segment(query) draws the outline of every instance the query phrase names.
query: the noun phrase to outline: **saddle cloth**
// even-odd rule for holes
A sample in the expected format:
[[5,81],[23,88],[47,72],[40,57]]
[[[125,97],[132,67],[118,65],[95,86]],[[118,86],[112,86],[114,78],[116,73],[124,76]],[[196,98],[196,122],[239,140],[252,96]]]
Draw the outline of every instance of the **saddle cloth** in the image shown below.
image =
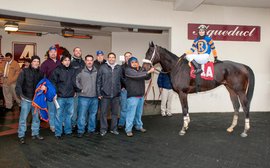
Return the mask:
[[[206,64],[201,65],[201,67],[203,71],[200,76],[201,76],[202,79],[207,80],[213,80],[214,78],[214,66],[213,62],[209,62],[211,61],[207,62]],[[191,63],[190,77],[192,78],[196,78],[196,74],[192,73],[194,72],[194,68],[192,64]]]

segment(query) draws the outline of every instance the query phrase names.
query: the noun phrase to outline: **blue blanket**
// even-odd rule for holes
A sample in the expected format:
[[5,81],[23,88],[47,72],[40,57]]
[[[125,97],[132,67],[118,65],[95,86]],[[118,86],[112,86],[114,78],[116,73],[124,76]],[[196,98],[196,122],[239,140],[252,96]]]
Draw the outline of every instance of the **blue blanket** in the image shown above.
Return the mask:
[[[40,118],[45,121],[48,122],[49,119],[47,105],[47,101],[48,101],[52,102],[54,97],[56,96],[56,90],[54,86],[47,78],[44,78],[37,84],[34,97],[32,103],[32,105],[35,109],[35,113],[37,109],[38,110],[40,115]],[[41,88],[43,85],[46,86],[47,89],[44,91],[45,90],[41,90]]]

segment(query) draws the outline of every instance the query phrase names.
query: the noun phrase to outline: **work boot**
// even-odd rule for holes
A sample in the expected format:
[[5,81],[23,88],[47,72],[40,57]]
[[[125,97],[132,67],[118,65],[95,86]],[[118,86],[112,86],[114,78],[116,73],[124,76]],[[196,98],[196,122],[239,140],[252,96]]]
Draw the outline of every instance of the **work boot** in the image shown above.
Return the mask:
[[199,74],[203,72],[201,68],[201,64],[199,64],[194,60],[191,61],[191,62],[193,65],[195,69],[193,73],[195,74]]
[[19,138],[20,145],[21,144],[25,144],[25,139],[26,138],[23,137]]
[[43,137],[39,135],[36,135],[32,136],[33,141],[35,139],[40,140],[44,140],[44,137]]

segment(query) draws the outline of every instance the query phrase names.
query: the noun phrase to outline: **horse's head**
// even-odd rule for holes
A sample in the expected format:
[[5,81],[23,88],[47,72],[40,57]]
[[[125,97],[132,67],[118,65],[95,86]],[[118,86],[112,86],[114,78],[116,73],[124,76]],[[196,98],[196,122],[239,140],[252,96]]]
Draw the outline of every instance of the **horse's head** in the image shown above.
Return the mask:
[[151,42],[150,44],[149,42],[149,47],[146,53],[145,60],[144,58],[142,67],[146,70],[150,70],[149,69],[160,61],[160,57],[158,49],[160,47],[156,45],[155,46],[153,42]]

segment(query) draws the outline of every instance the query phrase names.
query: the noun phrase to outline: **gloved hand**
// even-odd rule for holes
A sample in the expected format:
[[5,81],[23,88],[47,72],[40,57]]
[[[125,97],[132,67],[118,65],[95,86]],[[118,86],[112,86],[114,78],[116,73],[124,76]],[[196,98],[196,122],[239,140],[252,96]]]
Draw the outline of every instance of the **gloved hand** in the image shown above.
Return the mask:
[[221,63],[223,61],[218,60],[216,56],[214,59],[214,63]]

